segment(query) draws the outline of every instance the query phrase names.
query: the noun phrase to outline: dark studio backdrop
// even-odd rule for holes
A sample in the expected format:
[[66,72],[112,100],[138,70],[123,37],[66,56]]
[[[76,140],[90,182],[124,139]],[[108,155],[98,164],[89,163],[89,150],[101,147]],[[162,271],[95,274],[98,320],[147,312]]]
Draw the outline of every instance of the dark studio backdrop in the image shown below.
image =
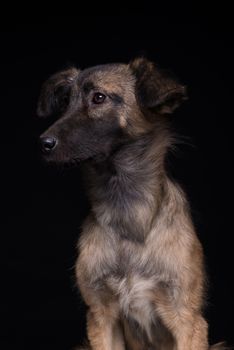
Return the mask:
[[15,22],[3,28],[0,38],[1,54],[1,192],[0,280],[0,312],[1,318],[0,339],[1,349],[65,350],[82,343],[85,335],[85,309],[75,285],[73,266],[76,258],[76,245],[82,222],[87,213],[88,205],[84,192],[79,169],[59,172],[46,168],[40,161],[37,150],[37,137],[50,123],[38,121],[35,115],[37,98],[41,84],[48,76],[70,64],[76,64],[81,68],[102,63],[117,62],[128,62],[131,58],[143,53],[163,67],[171,70],[188,87],[189,99],[172,117],[173,126],[178,133],[186,137],[176,153],[169,157],[169,170],[186,191],[191,204],[194,221],[205,252],[209,284],[207,303],[205,313],[210,325],[210,341],[227,340],[229,344],[234,344],[233,325],[234,300],[233,267],[233,242],[232,181],[231,170],[232,156],[233,80],[232,76],[233,58],[233,36],[228,10],[217,8],[215,12],[190,9],[185,12],[167,14],[163,12],[153,16],[141,15],[52,17]]

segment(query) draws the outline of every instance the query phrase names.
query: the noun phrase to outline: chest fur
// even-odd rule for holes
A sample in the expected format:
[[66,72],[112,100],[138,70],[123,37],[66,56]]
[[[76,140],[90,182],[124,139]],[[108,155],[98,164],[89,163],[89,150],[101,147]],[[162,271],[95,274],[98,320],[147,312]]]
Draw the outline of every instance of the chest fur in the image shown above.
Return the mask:
[[129,301],[134,299],[139,306],[139,299],[145,299],[146,295],[150,296],[150,291],[155,289],[158,284],[163,284],[160,282],[170,279],[170,276],[165,274],[165,270],[162,262],[153,251],[143,244],[121,239],[113,232],[106,232],[103,234],[102,229],[97,226],[92,230],[89,225],[85,230],[84,235],[80,242],[80,255],[77,263],[78,281],[80,280],[95,290],[104,290],[118,296],[123,309],[127,312]]
[[83,237],[80,241],[80,254],[76,268],[78,281],[81,291],[83,289],[87,292],[104,305],[108,305],[113,301],[118,305],[119,313],[124,317],[133,320],[139,324],[146,334],[148,339],[152,339],[152,326],[155,322],[155,294],[158,290],[164,293],[168,293],[171,289],[172,276],[169,269],[165,265],[164,259],[161,259],[160,254],[150,248],[152,245],[141,244],[127,240],[120,239],[114,232],[105,232],[98,226],[89,224],[85,229]]

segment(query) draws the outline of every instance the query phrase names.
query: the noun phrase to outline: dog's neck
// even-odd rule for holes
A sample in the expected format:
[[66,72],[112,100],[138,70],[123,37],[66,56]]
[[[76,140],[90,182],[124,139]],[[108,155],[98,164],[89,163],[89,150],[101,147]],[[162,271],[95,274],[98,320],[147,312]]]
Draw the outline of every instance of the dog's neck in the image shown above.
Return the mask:
[[112,155],[110,159],[90,169],[89,174],[89,186],[92,210],[96,218],[101,225],[119,234],[121,238],[128,239],[142,243],[150,230],[153,220],[157,214],[164,192],[164,184],[166,177],[164,162],[166,153],[171,142],[170,133],[166,130],[157,130],[141,137],[130,143],[123,146]]

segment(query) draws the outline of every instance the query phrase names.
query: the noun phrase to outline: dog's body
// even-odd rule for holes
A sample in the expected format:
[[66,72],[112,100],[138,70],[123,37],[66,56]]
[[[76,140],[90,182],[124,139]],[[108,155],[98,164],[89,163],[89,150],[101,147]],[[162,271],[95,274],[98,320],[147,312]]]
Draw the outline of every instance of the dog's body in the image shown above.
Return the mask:
[[[84,224],[79,244],[79,255],[76,267],[77,281],[83,297],[89,308],[87,319],[87,330],[91,349],[96,350],[164,350],[208,350],[207,324],[202,315],[204,288],[203,254],[190,217],[187,201],[181,189],[167,177],[164,164],[166,152],[173,141],[168,126],[166,114],[171,113],[185,97],[185,88],[162,74],[153,64],[144,59],[138,59],[127,65],[119,64],[99,66],[81,72],[73,68],[55,75],[45,84],[39,103],[38,114],[45,117],[60,112],[61,118],[41,136],[42,147],[48,161],[68,163],[86,160],[85,164],[86,178],[92,209]],[[221,349],[223,345],[216,345],[211,349]]]

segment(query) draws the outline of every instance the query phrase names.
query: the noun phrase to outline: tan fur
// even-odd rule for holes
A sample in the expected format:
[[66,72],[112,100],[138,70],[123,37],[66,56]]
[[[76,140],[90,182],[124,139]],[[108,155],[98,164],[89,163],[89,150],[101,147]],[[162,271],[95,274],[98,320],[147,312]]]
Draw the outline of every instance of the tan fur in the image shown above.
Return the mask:
[[[143,247],[139,247],[130,242],[121,242],[110,232],[106,232],[104,221],[101,227],[94,218],[89,218],[84,226],[83,233],[80,243],[80,254],[76,268],[78,281],[86,303],[90,306],[90,310],[95,309],[91,322],[89,315],[88,328],[89,339],[93,349],[112,349],[114,345],[110,345],[113,340],[111,335],[117,321],[121,319],[121,313],[133,317],[145,331],[151,342],[152,338],[150,327],[151,318],[157,313],[164,324],[170,331],[178,344],[177,350],[193,349],[208,350],[207,337],[207,325],[200,313],[203,292],[202,287],[203,272],[202,267],[202,251],[184,207],[179,203],[184,201],[181,194],[177,192],[173,185],[168,182],[171,199],[163,209],[160,218],[156,219]],[[122,278],[111,276],[106,279],[106,286],[96,290],[92,290],[92,282],[105,277],[105,266],[107,262],[113,266],[117,265],[119,253],[132,256],[132,264],[144,264],[149,259],[154,259],[159,269],[152,278],[144,278],[134,273],[126,277]],[[176,204],[181,212],[177,220],[173,220],[172,226],[165,229],[164,220],[174,213]],[[173,282],[174,286],[171,290],[164,286]],[[177,279],[171,282],[171,277],[177,274]],[[138,342],[134,349],[139,347]],[[108,213],[109,208],[105,208]]]
[[[56,95],[56,88],[65,86],[70,94],[70,99],[59,120],[44,133],[59,138],[54,154],[55,160],[91,160],[86,162],[85,173],[91,204],[91,211],[84,223],[78,247],[79,255],[76,266],[76,274],[78,285],[85,302],[89,308],[87,319],[87,331],[90,349],[96,350],[208,350],[208,326],[202,314],[204,294],[205,276],[203,265],[203,252],[192,222],[186,197],[180,187],[168,178],[165,168],[165,157],[169,147],[173,142],[165,114],[170,114],[185,98],[185,87],[161,73],[153,63],[141,58],[129,64],[114,64],[99,66],[80,72],[74,68],[53,76],[44,87],[38,109],[40,116],[49,116],[53,111],[54,101],[59,106]],[[95,105],[92,98],[96,91],[107,96],[106,103]],[[224,349],[223,344],[218,344],[209,349]],[[97,158],[104,153],[105,158]]]
[[[160,133],[160,123],[155,132],[155,141],[137,158],[130,150],[115,157],[114,162],[115,166],[125,181],[130,181],[139,173],[145,174],[140,184],[136,184],[141,192],[141,200],[130,201],[131,205],[121,214],[123,221],[134,217],[135,225],[142,228],[143,244],[120,237],[112,223],[120,215],[115,202],[98,201],[99,188],[94,186],[90,191],[92,206],[92,212],[85,222],[79,244],[79,256],[76,267],[77,281],[83,297],[89,308],[87,328],[90,345],[93,350],[134,350],[156,349],[161,350],[208,350],[207,324],[202,315],[205,276],[203,266],[203,254],[201,245],[197,237],[190,217],[188,205],[183,191],[167,178],[164,169],[164,157],[171,140],[165,129]],[[128,86],[122,86],[124,80],[120,79],[119,72],[112,72],[112,84],[107,70],[106,74],[101,73],[95,77],[102,87],[122,94],[127,102],[122,110],[121,125],[125,128],[134,125],[130,132],[139,136],[143,131],[147,132],[152,123],[148,120],[142,118],[142,112],[137,105],[133,90],[134,81],[130,77]],[[139,327],[139,332],[130,325],[128,319]],[[129,74],[124,66],[125,75]],[[123,65],[119,68],[123,72]]]

